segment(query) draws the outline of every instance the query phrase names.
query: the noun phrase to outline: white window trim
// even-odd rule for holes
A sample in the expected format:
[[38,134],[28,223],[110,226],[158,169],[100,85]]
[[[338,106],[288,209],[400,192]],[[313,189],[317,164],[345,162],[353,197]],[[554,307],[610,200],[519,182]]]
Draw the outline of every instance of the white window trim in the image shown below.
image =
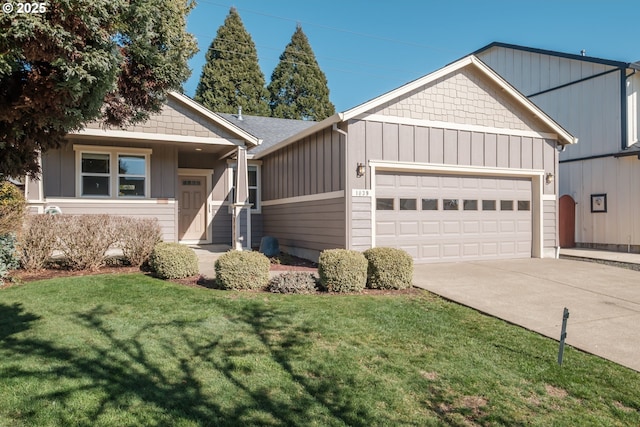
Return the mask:
[[[141,148],[117,147],[110,147],[74,144],[76,174],[75,172],[76,186],[75,193],[77,198],[90,199],[134,200],[139,200],[150,199],[150,157],[153,149]],[[103,154],[109,154],[109,178],[109,196],[82,195],[82,153]],[[120,177],[118,163],[119,155],[136,155],[145,157],[145,196],[118,196],[116,191]]]
[[[249,186],[248,185],[249,189],[255,188],[257,190],[256,203],[258,205],[251,208],[251,214],[261,214],[262,203],[261,196],[261,190],[262,186],[261,179],[261,166],[262,162],[255,162],[249,161],[246,166],[249,168],[255,167],[257,176],[257,186]],[[234,175],[235,171],[234,170],[237,166],[237,162],[233,161],[228,161],[227,172],[228,179],[227,180],[227,194],[230,195],[233,187]],[[232,213],[232,207],[233,201],[227,199],[229,204],[229,213]]]

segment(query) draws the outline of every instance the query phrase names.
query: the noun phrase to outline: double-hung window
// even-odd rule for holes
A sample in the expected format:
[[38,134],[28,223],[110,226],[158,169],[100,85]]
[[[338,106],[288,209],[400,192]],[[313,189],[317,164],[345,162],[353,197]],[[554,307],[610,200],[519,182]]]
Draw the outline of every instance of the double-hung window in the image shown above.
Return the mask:
[[127,198],[149,198],[149,158],[151,153],[151,149],[141,149],[118,147],[106,147],[73,145],[76,153],[78,176],[76,184],[77,193],[82,197]]
[[[251,211],[259,214],[261,210],[260,203],[260,165],[254,165],[248,164],[248,203],[252,203]],[[229,184],[230,182],[229,201],[230,204],[234,203],[235,193],[235,187],[237,180],[237,164],[231,164],[229,168]]]

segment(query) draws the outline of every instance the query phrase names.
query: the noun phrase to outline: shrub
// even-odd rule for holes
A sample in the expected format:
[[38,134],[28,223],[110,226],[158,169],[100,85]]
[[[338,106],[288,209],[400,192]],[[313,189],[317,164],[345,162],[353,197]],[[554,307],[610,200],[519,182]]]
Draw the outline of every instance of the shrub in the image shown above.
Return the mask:
[[319,260],[318,269],[321,285],[327,290],[331,292],[360,292],[365,288],[367,275],[367,261],[363,254],[357,251],[342,249],[324,250],[320,255]]
[[367,280],[367,287],[374,289],[405,289],[411,287],[413,283],[413,259],[407,252],[401,249],[382,247],[378,247],[367,250],[363,254],[368,261]]
[[268,285],[269,277],[270,261],[266,256],[258,252],[248,251],[229,251],[219,257],[215,264],[216,281],[222,288],[227,289],[239,290],[248,289],[261,289]]
[[17,232],[21,227],[26,205],[24,196],[20,190],[14,185],[7,181],[0,181],[0,235]]
[[149,257],[149,264],[151,269],[157,277],[164,279],[177,279],[192,276],[198,274],[198,259],[196,253],[190,248],[179,243],[159,242],[154,248]]
[[29,215],[26,219],[22,232],[18,240],[18,248],[20,255],[20,261],[23,268],[27,270],[39,270],[45,267],[52,254],[57,242],[57,236],[59,232],[57,224],[57,217],[52,215]]
[[107,251],[119,240],[118,231],[116,222],[108,215],[86,215],[68,216],[60,215],[57,219],[59,234],[60,249],[64,255],[65,261],[69,268],[77,270],[97,270],[105,264]]
[[311,272],[290,271],[278,275],[274,277],[269,281],[268,290],[274,293],[293,293],[304,294],[315,293],[316,291],[317,282],[315,277]]
[[8,271],[19,267],[19,262],[18,253],[15,247],[16,240],[14,234],[8,234],[0,235],[0,284],[2,284],[4,278],[8,277]]
[[146,218],[128,218],[122,217],[119,221],[120,247],[127,262],[133,266],[139,267],[147,261],[157,243],[161,241],[161,231],[160,226],[155,218],[150,219]]

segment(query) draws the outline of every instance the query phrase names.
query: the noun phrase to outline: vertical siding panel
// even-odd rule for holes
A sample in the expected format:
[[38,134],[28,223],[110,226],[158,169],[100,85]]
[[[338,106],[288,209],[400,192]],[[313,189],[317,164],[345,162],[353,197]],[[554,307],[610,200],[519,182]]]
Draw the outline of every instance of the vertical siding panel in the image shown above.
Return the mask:
[[485,153],[484,157],[485,161],[485,166],[492,167],[497,166],[497,136],[494,134],[485,134],[484,149]]
[[308,172],[310,182],[309,185],[309,194],[316,194],[317,192],[318,171],[317,166],[317,134],[315,134],[310,136],[309,151],[309,163],[310,167],[307,172]]
[[[555,179],[557,179],[556,160],[555,156],[556,152],[553,141],[543,141],[544,157],[544,166],[545,174],[550,173],[554,175]],[[544,185],[544,194],[555,194],[555,182],[553,185]]]
[[415,132],[415,161],[425,163],[429,162],[429,129],[424,127],[416,127]]
[[293,156],[293,151],[294,147],[291,145],[289,145],[286,150],[287,166],[286,176],[287,184],[286,197],[293,197],[293,184],[295,180],[293,170],[294,165]]
[[292,197],[300,196],[301,192],[301,164],[300,160],[301,150],[300,148],[301,146],[300,142],[296,142],[294,146],[292,155],[293,163],[293,173],[292,177],[293,181],[292,190]]
[[332,191],[332,182],[331,184],[332,175],[334,172],[333,168],[333,164],[331,154],[331,130],[327,129],[323,131],[323,142],[324,164],[324,191],[328,192]]
[[317,193],[321,193],[325,192],[324,185],[324,175],[326,174],[324,162],[324,144],[323,133],[316,134],[316,156],[317,172],[316,179]]
[[521,137],[515,136],[509,136],[509,167],[514,168],[521,168]]
[[458,131],[455,130],[445,129],[444,134],[444,154],[443,159],[445,164],[454,164],[457,162],[458,154]]
[[444,163],[444,133],[443,129],[434,128],[430,128],[429,141],[430,141],[429,148],[429,157],[431,163]]
[[523,137],[521,145],[521,162],[522,168],[527,169],[533,169],[533,156],[532,139],[529,137]]
[[311,145],[309,136],[304,141],[304,168],[303,172],[304,186],[304,195],[308,195],[311,194],[311,172],[310,174],[312,160],[311,158],[311,151],[310,147]]
[[398,124],[393,124],[383,123],[383,156],[384,160],[394,161],[398,161]]
[[366,122],[366,126],[365,130],[366,134],[366,155],[368,160],[383,160],[383,149],[382,128],[382,124],[378,122]]
[[533,168],[539,170],[544,169],[544,144],[542,140],[538,138],[533,139]]
[[399,128],[399,161],[414,162],[415,160],[415,145],[414,126],[402,125]]
[[463,165],[471,165],[471,154],[472,156],[471,147],[471,133],[466,131],[458,131],[458,164]]
[[485,164],[484,138],[484,133],[473,132],[471,136],[471,164],[474,166],[484,166]]
[[504,135],[497,135],[497,167],[509,167],[509,140],[508,136]]
[[339,168],[339,186],[337,190],[343,190],[346,188],[345,183],[345,161],[346,163],[345,155],[346,151],[345,144],[345,139],[342,135],[338,135],[338,155],[340,167]]
[[331,191],[338,191],[340,188],[341,178],[341,174],[342,166],[341,168],[340,134],[336,132],[332,131],[331,136],[332,177]]

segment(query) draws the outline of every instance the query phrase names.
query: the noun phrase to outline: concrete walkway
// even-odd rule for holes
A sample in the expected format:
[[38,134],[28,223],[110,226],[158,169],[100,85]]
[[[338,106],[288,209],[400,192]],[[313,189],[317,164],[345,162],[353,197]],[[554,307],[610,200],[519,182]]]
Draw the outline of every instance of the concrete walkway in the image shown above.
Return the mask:
[[[587,352],[595,354],[640,372],[640,305],[640,272],[590,262],[562,259],[522,259],[512,260],[415,265],[414,285],[442,296],[446,298],[555,339],[559,340],[564,306],[570,310],[567,332],[567,344]],[[558,357],[550,353],[549,358]]]

